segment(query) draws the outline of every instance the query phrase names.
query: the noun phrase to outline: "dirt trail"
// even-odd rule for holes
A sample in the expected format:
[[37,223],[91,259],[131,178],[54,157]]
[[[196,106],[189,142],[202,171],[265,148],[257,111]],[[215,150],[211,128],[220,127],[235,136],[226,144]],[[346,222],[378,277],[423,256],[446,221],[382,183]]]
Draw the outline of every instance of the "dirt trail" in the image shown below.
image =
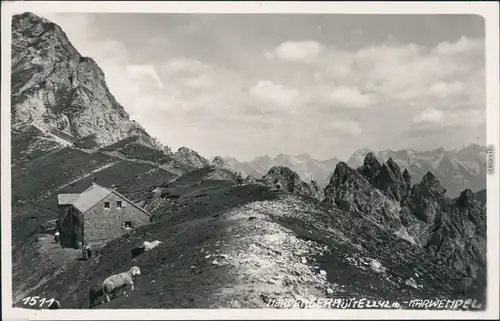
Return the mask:
[[[23,298],[27,295],[34,292],[40,287],[63,271],[65,266],[73,264],[82,258],[82,253],[80,249],[64,248],[59,244],[54,242],[54,236],[49,234],[39,234],[36,245],[39,257],[43,258],[43,266],[40,270],[45,270],[45,276],[33,287],[28,288],[24,291],[14,292],[14,296],[13,301],[14,305],[18,305]],[[29,283],[29,279],[26,281]]]
[[54,242],[54,238],[53,235],[47,234],[41,234],[38,239],[39,253],[44,256],[45,260],[48,260],[55,263],[61,267],[66,263],[73,262],[78,259],[82,257],[82,252],[79,250],[71,248],[64,248],[59,244]]

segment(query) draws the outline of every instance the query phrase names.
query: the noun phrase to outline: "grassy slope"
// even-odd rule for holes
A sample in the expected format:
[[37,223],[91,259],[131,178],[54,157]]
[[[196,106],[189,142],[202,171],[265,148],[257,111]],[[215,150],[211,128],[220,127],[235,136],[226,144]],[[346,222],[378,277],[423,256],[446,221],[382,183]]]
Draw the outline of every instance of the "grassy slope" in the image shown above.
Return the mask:
[[99,168],[116,161],[116,160],[106,155],[96,154],[91,154],[78,150],[67,147],[52,152],[46,153],[30,161],[22,162],[12,167],[12,189],[13,203],[19,200],[36,202],[56,193],[63,186]]
[[131,136],[115,143],[99,149],[104,153],[121,157],[128,159],[139,160],[139,161],[150,162],[166,166],[172,170],[183,172],[193,170],[194,168],[186,164],[179,162],[172,157],[167,155],[162,151],[140,143],[139,138],[135,136]]
[[[328,211],[312,199],[274,193],[265,187],[256,185],[235,186],[229,181],[207,181],[196,183],[208,173],[205,169],[186,175],[163,187],[164,198],[150,200],[151,207],[156,205],[157,223],[145,226],[108,244],[92,261],[76,263],[74,267],[63,272],[39,289],[37,295],[58,297],[67,308],[88,308],[88,288],[113,273],[121,272],[137,264],[143,273],[136,281],[136,291],[128,298],[121,296],[96,308],[199,308],[222,307],[265,307],[266,298],[274,296],[291,297],[303,296],[385,299],[456,297],[452,290],[457,287],[460,277],[444,270],[437,261],[399,239],[384,233],[363,217],[337,210]],[[132,260],[130,250],[147,240],[163,240],[161,246]],[[387,270],[382,273],[373,272],[363,261],[369,262],[371,258],[377,258]],[[404,283],[412,277],[423,287],[416,289]],[[320,269],[327,271],[327,280],[320,279]],[[324,291],[330,286],[335,292],[328,294]],[[301,264],[301,258],[306,258],[308,264]]]
[[58,267],[50,262],[46,262],[38,254],[36,244],[41,225],[48,220],[57,218],[57,193],[64,193],[81,192],[90,186],[92,177],[96,177],[101,185],[107,186],[118,184],[118,190],[126,195],[130,194],[131,198],[135,201],[145,200],[151,189],[168,181],[176,176],[171,173],[160,168],[156,165],[135,163],[131,161],[123,160],[101,153],[90,154],[73,148],[64,148],[59,150],[40,151],[38,157],[21,161],[12,167],[12,191],[13,209],[12,213],[13,271],[14,296],[18,295],[33,287],[45,276],[51,275]]

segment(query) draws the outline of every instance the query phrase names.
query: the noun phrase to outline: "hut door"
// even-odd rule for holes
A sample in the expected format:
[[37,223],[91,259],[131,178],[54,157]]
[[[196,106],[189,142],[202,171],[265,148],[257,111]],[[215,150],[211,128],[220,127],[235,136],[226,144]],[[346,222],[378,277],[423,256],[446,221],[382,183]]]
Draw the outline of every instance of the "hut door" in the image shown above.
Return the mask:
[[82,247],[85,243],[84,230],[84,221],[85,223],[84,217],[82,214],[81,217],[80,221],[81,227],[81,237]]

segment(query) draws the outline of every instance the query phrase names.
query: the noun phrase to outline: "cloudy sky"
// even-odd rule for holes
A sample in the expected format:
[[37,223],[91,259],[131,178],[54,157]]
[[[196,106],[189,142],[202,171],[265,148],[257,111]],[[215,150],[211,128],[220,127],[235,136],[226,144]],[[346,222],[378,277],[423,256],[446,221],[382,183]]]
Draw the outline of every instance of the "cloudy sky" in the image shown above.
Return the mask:
[[345,158],[359,148],[390,149],[414,148],[418,150],[427,150],[442,146],[451,150],[470,143],[485,144],[485,109],[484,22],[480,16],[440,15],[284,15],[128,14],[47,14],[39,14],[58,23],[81,54],[94,58],[104,71],[109,88],[125,109],[153,135],[174,149],[184,146],[194,149],[204,156],[227,155],[246,160],[266,153],[273,156],[279,153],[296,154],[307,153],[319,160],[335,156]]

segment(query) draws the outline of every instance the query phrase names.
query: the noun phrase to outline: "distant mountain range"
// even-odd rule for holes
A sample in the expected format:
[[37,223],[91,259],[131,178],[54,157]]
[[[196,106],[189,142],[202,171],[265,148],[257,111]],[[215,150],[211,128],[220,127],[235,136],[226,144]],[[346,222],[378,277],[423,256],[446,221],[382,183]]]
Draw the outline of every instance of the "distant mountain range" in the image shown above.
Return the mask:
[[[421,152],[410,149],[405,149],[397,151],[389,150],[384,150],[377,152],[367,148],[356,151],[346,162],[351,168],[357,168],[361,166],[366,155],[371,152],[382,162],[386,162],[390,158],[402,168],[408,170],[415,182],[419,182],[429,170],[440,180],[450,196],[456,196],[463,190],[467,188],[476,191],[486,188],[486,148],[476,144],[472,144],[464,148],[457,150],[446,150],[442,148]],[[260,156],[248,162],[244,162],[232,157],[225,157],[224,159],[234,171],[259,178],[266,174],[272,166],[286,166],[293,170],[305,181],[315,180],[321,188],[326,186],[337,164],[342,160],[336,157],[322,161],[314,159],[307,154],[303,154],[295,156],[280,154],[273,158],[268,155]]]

